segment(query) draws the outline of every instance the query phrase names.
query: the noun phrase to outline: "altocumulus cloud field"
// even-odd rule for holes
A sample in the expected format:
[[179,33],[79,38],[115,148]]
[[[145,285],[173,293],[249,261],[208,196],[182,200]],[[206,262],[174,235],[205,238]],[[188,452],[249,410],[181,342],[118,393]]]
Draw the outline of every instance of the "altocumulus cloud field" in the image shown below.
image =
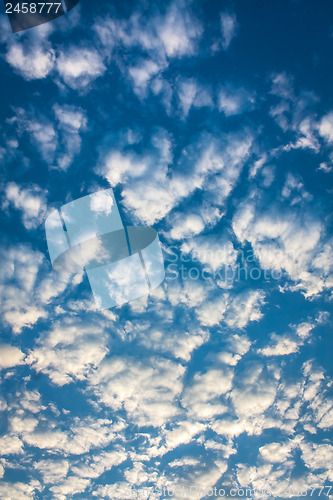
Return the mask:
[[[0,498],[5,500],[171,498],[202,499],[217,497],[275,498],[333,498],[332,395],[332,313],[333,71],[333,4],[329,1],[258,1],[94,2],[82,0],[73,10],[49,23],[13,35],[3,7],[1,15],[1,242],[0,443]],[[112,309],[97,311],[86,273],[54,272],[48,255],[44,223],[49,214],[76,199],[112,187],[125,226],[151,226],[158,232],[164,254],[166,278],[150,295]]]

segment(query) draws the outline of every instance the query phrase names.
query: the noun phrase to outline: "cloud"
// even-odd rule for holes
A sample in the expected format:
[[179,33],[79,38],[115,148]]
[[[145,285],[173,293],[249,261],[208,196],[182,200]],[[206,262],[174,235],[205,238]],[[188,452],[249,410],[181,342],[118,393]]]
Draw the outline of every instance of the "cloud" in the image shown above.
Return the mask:
[[276,443],[270,443],[261,447],[259,450],[261,455],[266,462],[273,463],[281,463],[285,461],[290,457],[292,448],[290,444],[286,443],[280,443],[274,442]]
[[74,476],[68,476],[64,481],[57,485],[52,486],[50,489],[55,496],[56,500],[65,500],[70,496],[81,493],[85,492],[90,484],[90,480],[85,479]]
[[232,41],[236,35],[238,26],[235,14],[233,14],[226,12],[220,13],[220,18],[222,38],[222,46],[224,50],[228,49]]
[[50,459],[48,460],[41,460],[33,464],[35,468],[42,476],[44,484],[53,484],[58,482],[66,477],[69,471],[69,460]]
[[182,389],[182,377],[184,373],[184,366],[160,357],[154,357],[144,360],[124,356],[120,357],[114,357],[104,360],[89,381],[98,401],[106,406],[116,410],[124,409],[129,419],[139,425],[143,426],[147,425],[160,426],[178,413],[178,408],[175,400]]
[[145,97],[148,85],[150,81],[159,71],[159,66],[154,62],[150,60],[145,60],[139,65],[134,66],[129,68],[129,74],[132,79],[134,87],[134,92],[140,97]]
[[171,224],[172,227],[169,233],[171,238],[181,240],[184,238],[188,238],[198,234],[206,227],[203,220],[199,215],[193,214],[186,214],[180,213],[177,218],[177,219],[172,221]]
[[258,350],[258,352],[265,356],[282,356],[291,354],[297,352],[299,348],[299,343],[293,339],[285,335],[281,336],[272,333],[271,337],[271,341],[270,345],[264,348]]
[[103,74],[107,70],[100,55],[96,50],[85,48],[73,47],[60,51],[57,57],[56,64],[57,70],[59,75],[66,85],[74,89],[78,89],[82,90]]
[[35,45],[31,47],[29,51],[20,44],[15,43],[9,46],[6,56],[7,62],[19,73],[27,80],[42,79],[47,77],[54,67],[55,55],[54,50],[50,48],[48,43],[43,47]]
[[252,147],[253,137],[248,131],[237,134],[229,134],[218,138],[204,134],[194,143],[189,145],[182,153],[177,163],[179,168],[171,168],[173,163],[172,138],[164,129],[160,129],[152,135],[150,148],[139,156],[133,152],[124,154],[119,151],[102,152],[100,164],[96,169],[98,174],[108,179],[113,188],[119,183],[124,183],[122,194],[125,208],[130,211],[141,221],[151,225],[163,218],[184,199],[193,195],[196,190],[203,190],[210,203],[223,204],[236,184],[243,166],[249,155]]
[[75,380],[84,380],[93,369],[101,363],[108,351],[106,344],[106,337],[101,326],[97,324],[85,324],[79,321],[75,317],[72,319],[67,319],[58,320],[46,335],[41,337],[39,341],[39,345],[32,350],[27,357],[26,361],[34,369],[38,372],[47,373],[54,384],[61,386],[72,382]]
[[39,252],[33,251],[27,246],[21,245],[14,248],[10,247],[5,249],[1,247],[0,251],[2,264],[4,271],[0,282],[1,304],[1,309],[5,322],[10,324],[14,333],[20,333],[22,329],[26,327],[30,328],[41,318],[45,318],[47,314],[41,304],[37,304],[34,300],[33,293],[38,273],[42,264],[43,258]]
[[86,130],[87,122],[86,113],[82,108],[71,105],[61,105],[55,104],[52,108],[52,114],[48,116],[38,113],[34,110],[25,110],[21,108],[15,110],[16,114],[10,121],[16,125],[16,130],[19,137],[23,137],[28,133],[30,140],[40,153],[42,157],[48,164],[50,168],[56,168],[60,170],[66,170],[74,160],[75,156],[79,154],[81,149],[81,133]]
[[221,400],[221,396],[225,394],[231,390],[234,373],[229,367],[220,368],[215,367],[202,374],[198,373],[195,374],[192,384],[185,389],[182,399],[182,404],[190,413],[194,417],[198,420],[210,420],[218,415],[226,412],[228,408]]
[[26,229],[31,229],[41,225],[45,217],[46,209],[46,194],[39,186],[33,185],[26,189],[17,185],[16,183],[12,182],[7,185],[5,191],[7,202],[15,207],[15,209],[21,211],[22,215],[22,221]]
[[196,314],[201,325],[204,326],[211,327],[219,324],[224,316],[227,309],[228,303],[228,294],[221,294],[218,298],[208,301],[196,310]]
[[250,290],[237,295],[232,296],[228,293],[224,292],[216,298],[209,301],[196,310],[197,317],[203,326],[213,326],[219,324],[225,324],[231,328],[245,328],[250,321],[258,321],[262,316],[261,308],[264,304],[265,294],[260,290]]
[[18,498],[21,500],[33,500],[36,491],[41,490],[39,481],[33,481],[32,484],[20,482],[7,482],[3,481],[0,485],[0,494],[2,498],[7,499],[14,498]]
[[106,471],[108,471],[117,466],[121,464],[128,458],[128,454],[119,446],[114,450],[100,453],[101,454],[89,456],[81,461],[75,463],[71,468],[72,472],[78,476],[81,477],[94,479],[99,477]]
[[293,149],[310,149],[318,153],[320,148],[317,135],[318,124],[313,109],[314,105],[319,101],[317,95],[310,91],[302,90],[297,93],[294,88],[294,80],[290,75],[285,72],[276,73],[271,76],[272,84],[271,93],[279,101],[270,107],[270,114],[285,133],[291,131],[296,140],[290,141],[290,134],[288,134],[288,144],[281,146],[279,149],[283,151],[289,151]]
[[261,414],[273,404],[276,396],[277,387],[277,383],[258,362],[254,365],[249,365],[238,378],[236,387],[233,388],[231,392],[231,398],[237,415],[247,417],[250,415],[257,415]]
[[329,444],[315,444],[303,442],[300,446],[302,453],[302,458],[307,467],[311,470],[319,470],[317,469],[331,470],[331,465],[333,462],[333,447]]
[[233,229],[239,241],[243,243],[247,241],[251,244],[255,255],[263,269],[270,269],[278,279],[282,277],[282,271],[286,272],[295,284],[289,286],[296,290],[301,290],[306,297],[314,296],[331,287],[331,268],[328,258],[328,253],[331,246],[330,240],[324,244],[321,243],[322,231],[322,223],[306,211],[296,212],[284,209],[280,211],[275,207],[262,211],[254,206],[253,202],[245,202],[237,211],[233,219]]
[[330,112],[323,116],[319,123],[319,134],[329,143],[333,143],[333,112]]
[[194,107],[198,108],[203,107],[213,107],[213,101],[209,87],[203,85],[198,83],[194,78],[190,79],[179,79],[177,86],[177,92],[180,103],[182,110],[183,117],[186,118],[191,108]]
[[17,347],[6,344],[0,344],[0,369],[5,369],[19,365],[23,363],[24,353],[19,349]]
[[58,123],[58,129],[61,133],[59,140],[57,155],[57,165],[60,170],[66,170],[70,166],[74,159],[81,151],[81,141],[82,143],[80,132],[86,131],[87,121],[86,114],[82,108],[69,105],[60,106],[56,104],[52,107]]
[[226,85],[218,91],[218,106],[220,111],[224,113],[226,117],[238,115],[248,110],[252,110],[255,102],[255,98],[253,94],[243,88],[237,88],[230,85]]
[[197,20],[185,9],[180,8],[176,3],[172,3],[164,17],[156,18],[156,32],[164,47],[167,57],[179,57],[193,54],[195,50],[195,43],[202,33],[202,28]]
[[201,36],[202,32],[202,28],[200,23],[187,7],[175,2],[171,2],[167,8],[164,14],[154,13],[147,18],[147,16],[136,12],[127,20],[121,19],[116,20],[109,18],[97,21],[95,28],[103,44],[109,47],[113,47],[120,43],[128,47],[138,47],[154,56],[155,60],[162,59],[166,57],[170,58],[188,56],[195,53],[197,43]]
[[21,440],[17,437],[12,435],[7,435],[0,437],[0,452],[2,455],[21,454],[23,453],[23,444]]
[[238,256],[238,253],[231,242],[226,237],[213,235],[208,235],[204,236],[201,236],[182,243],[181,250],[183,254],[191,254],[193,261],[198,261],[205,266],[207,266],[214,272],[218,270],[223,266],[227,267],[234,267]]

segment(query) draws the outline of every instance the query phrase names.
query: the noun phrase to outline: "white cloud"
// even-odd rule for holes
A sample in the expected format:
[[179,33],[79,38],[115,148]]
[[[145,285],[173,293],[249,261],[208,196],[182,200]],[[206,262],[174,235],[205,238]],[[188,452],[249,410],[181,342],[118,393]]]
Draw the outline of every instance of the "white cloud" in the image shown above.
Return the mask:
[[83,324],[74,317],[74,319],[69,319],[58,320],[49,331],[46,336],[40,338],[39,343],[28,355],[26,361],[36,371],[48,374],[53,383],[57,385],[62,386],[76,380],[84,380],[93,369],[101,363],[108,351],[106,347],[106,337],[101,326],[97,324]]
[[289,211],[280,212],[276,209],[261,211],[255,208],[253,203],[249,202],[242,205],[237,211],[233,220],[233,228],[237,237],[242,243],[246,241],[250,242],[262,268],[271,270],[273,278],[279,280],[284,270],[294,282],[292,289],[303,291],[305,296],[313,296],[332,286],[332,281],[330,277],[331,269],[329,255],[330,241],[323,245],[321,244],[322,228],[321,222],[305,211],[296,213]]
[[185,389],[182,399],[183,406],[198,420],[202,420],[211,419],[217,415],[225,413],[228,408],[221,400],[221,396],[230,391],[232,387],[233,372],[229,367],[225,367],[222,369],[217,367],[207,370],[207,372],[202,374],[198,373],[195,374],[192,384]]
[[197,40],[201,37],[202,29],[197,19],[196,19],[184,8],[179,8],[176,2],[171,4],[164,18],[162,17],[155,19],[155,28],[159,38],[163,45],[167,56],[170,57],[179,57],[187,55],[191,55],[195,52]]
[[[252,136],[248,133],[232,134],[224,136],[220,139],[204,134],[196,143],[189,146],[188,150],[184,150],[179,161],[179,169],[170,172],[173,159],[172,154],[172,139],[166,131],[161,129],[152,136],[150,150],[145,154],[138,156],[133,153],[124,154],[112,152],[108,159],[108,152],[102,156],[102,164],[97,169],[98,173],[108,179],[112,186],[126,182],[122,191],[125,207],[129,210],[140,220],[150,225],[162,219],[182,200],[191,195],[198,189],[204,189],[210,203],[224,204],[237,182],[244,163],[249,156],[253,140]],[[181,170],[188,171],[191,164],[191,170],[188,176],[177,172]]]
[[171,221],[171,229],[169,233],[171,238],[175,239],[180,240],[184,238],[188,238],[198,234],[204,229],[205,225],[202,218],[198,215],[194,214],[188,214],[181,213],[179,216]]
[[74,476],[68,476],[64,481],[50,488],[54,495],[57,500],[66,500],[70,496],[77,494],[82,493],[87,489],[90,484],[90,480],[85,479]]
[[5,369],[19,365],[23,363],[24,353],[17,347],[6,344],[0,344],[0,369]]
[[95,50],[85,48],[71,47],[61,51],[57,57],[56,64],[58,73],[64,82],[70,87],[74,89],[83,89],[88,86],[107,70],[99,53]]
[[249,322],[254,321],[258,321],[262,318],[263,314],[261,311],[261,307],[265,304],[264,300],[265,296],[264,292],[260,290],[253,290],[241,293],[240,295],[233,297],[233,298],[228,308],[225,321],[229,327],[243,328],[246,327]]
[[249,290],[238,295],[230,296],[230,294],[224,292],[220,296],[205,303],[195,311],[200,322],[204,326],[213,326],[219,324],[219,323],[228,325],[231,328],[244,328],[250,321],[257,321],[262,317],[262,313],[260,309],[264,304],[265,294],[260,290]]
[[124,356],[120,358],[115,357],[104,360],[89,381],[99,402],[116,410],[123,408],[127,413],[128,417],[138,425],[148,425],[159,426],[178,413],[178,408],[175,400],[182,389],[182,377],[185,371],[183,366],[166,359],[155,357],[148,360],[141,360]]
[[330,112],[323,116],[319,123],[319,134],[329,143],[333,143],[333,112]]
[[333,447],[329,444],[315,444],[303,442],[300,446],[302,453],[302,458],[307,467],[311,470],[326,469],[331,469],[333,461]]
[[249,365],[240,376],[238,376],[236,387],[232,388],[231,396],[236,413],[240,416],[247,417],[250,415],[257,415],[261,414],[273,404],[275,399],[277,387],[277,382],[272,378],[269,375],[257,362],[255,366]]
[[67,105],[62,106],[56,105],[52,107],[58,122],[58,129],[61,133],[58,140],[58,146],[56,162],[59,169],[61,170],[65,170],[71,165],[76,155],[80,154],[81,146],[81,142],[82,142],[80,133],[86,129],[87,123],[86,113],[81,109],[83,108]]
[[25,110],[21,108],[16,109],[16,114],[10,121],[16,124],[16,130],[20,138],[28,133],[31,141],[38,150],[44,160],[48,163],[50,168],[57,168],[61,170],[66,170],[81,150],[81,133],[86,130],[87,120],[85,112],[82,108],[71,105],[65,105],[61,106],[56,103],[52,108],[54,116],[48,117],[32,110]]
[[179,79],[177,87],[177,92],[180,103],[182,110],[183,117],[186,118],[192,106],[193,107],[211,107],[213,103],[210,90],[204,86],[200,84],[193,78],[189,79]]
[[17,43],[13,43],[9,48],[6,55],[7,62],[19,73],[27,80],[42,79],[48,76],[54,67],[55,55],[53,50],[49,47],[47,45],[43,47],[35,45],[31,46],[29,51],[21,45]]
[[108,471],[122,463],[128,458],[128,454],[121,448],[117,448],[109,452],[103,452],[97,455],[92,455],[81,461],[72,465],[71,469],[73,473],[80,477],[89,478],[97,478],[106,471]]
[[17,185],[16,183],[12,182],[7,184],[5,193],[8,202],[13,205],[16,209],[22,211],[22,220],[26,229],[31,229],[36,227],[41,224],[44,219],[46,211],[46,195],[37,185],[33,185],[26,189]]
[[221,29],[222,35],[222,46],[225,51],[229,48],[231,42],[236,35],[238,26],[235,14],[233,14],[226,12],[220,14]]
[[179,445],[189,443],[192,439],[195,436],[206,428],[206,425],[198,422],[182,421],[177,423],[171,430],[165,431],[165,436],[166,446],[168,450],[171,450],[179,446]]
[[281,336],[276,334],[271,334],[271,340],[270,345],[264,348],[258,350],[258,352],[265,356],[282,356],[297,352],[299,349],[299,342],[296,341],[288,336],[284,335]]
[[196,309],[196,314],[202,326],[206,326],[210,327],[219,324],[224,316],[227,309],[228,303],[229,298],[227,294],[222,294],[221,296],[213,300],[208,301],[199,308]]
[[0,437],[0,451],[1,455],[20,454],[24,453],[23,452],[23,443],[18,437],[11,435],[7,434],[7,435]]
[[159,353],[164,352],[170,353],[177,358],[187,361],[191,359],[192,352],[208,340],[209,336],[208,332],[201,329],[191,327],[188,332],[181,329],[174,328],[171,330],[157,327],[155,328],[145,329],[138,338],[139,342],[146,347],[152,349]]
[[292,448],[290,444],[286,443],[279,443],[273,442],[275,443],[270,443],[259,448],[260,453],[264,460],[270,463],[282,463],[290,457],[291,451]]
[[237,252],[234,248],[232,243],[222,236],[217,237],[214,235],[206,235],[208,236],[197,237],[183,243],[181,247],[182,254],[191,254],[193,261],[200,261],[203,265],[207,265],[211,270],[215,272],[223,266],[230,267],[234,267],[238,256]]
[[32,500],[36,496],[35,493],[41,490],[41,484],[37,481],[32,481],[31,484],[27,483],[19,482],[7,482],[3,481],[0,485],[0,497],[7,500],[11,499],[28,500]]
[[129,74],[133,81],[134,88],[134,92],[140,97],[145,97],[148,85],[150,81],[158,72],[160,68],[156,63],[150,60],[146,60],[141,63],[129,68]]
[[237,115],[242,113],[253,108],[255,101],[255,96],[245,89],[241,88],[237,88],[233,86],[227,85],[220,89],[218,95],[218,102],[219,110],[223,112],[227,117]]
[[41,267],[43,260],[43,256],[39,252],[33,251],[27,246],[22,245],[12,248],[0,249],[3,272],[0,282],[1,308],[4,320],[10,324],[14,333],[20,333],[23,327],[31,328],[40,318],[45,318],[47,314],[43,307],[34,300],[34,290],[38,273]]
[[69,471],[69,460],[49,459],[47,460],[41,460],[34,463],[34,468],[39,471],[43,478],[43,482],[46,484],[53,484],[58,482],[62,479],[66,477]]

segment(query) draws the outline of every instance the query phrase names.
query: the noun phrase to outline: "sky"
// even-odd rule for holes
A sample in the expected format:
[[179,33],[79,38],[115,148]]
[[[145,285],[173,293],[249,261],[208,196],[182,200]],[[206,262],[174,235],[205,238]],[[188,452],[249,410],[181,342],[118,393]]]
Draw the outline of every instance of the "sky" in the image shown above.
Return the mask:
[[[333,3],[291,0],[131,1],[81,1],[72,11],[51,22],[14,35],[2,5],[0,20],[1,227],[0,452],[0,499],[125,500],[132,498],[206,500],[210,498],[333,498],[332,394],[333,180]],[[149,294],[121,306],[98,311],[85,270],[75,274],[53,270],[48,252],[44,223],[49,214],[70,201],[111,187],[125,225],[152,227],[158,232],[164,255],[165,281]]]

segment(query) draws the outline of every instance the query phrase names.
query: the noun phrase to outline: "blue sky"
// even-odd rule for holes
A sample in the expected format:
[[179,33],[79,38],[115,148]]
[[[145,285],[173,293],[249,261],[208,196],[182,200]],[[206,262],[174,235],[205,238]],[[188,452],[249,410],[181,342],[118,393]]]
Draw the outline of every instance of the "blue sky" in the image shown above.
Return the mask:
[[[183,2],[80,2],[76,8],[54,22],[14,35],[5,14],[1,12],[1,235],[0,450],[0,499],[89,499],[167,498],[212,499],[215,487],[226,498],[240,498],[248,487],[256,500],[264,489],[274,498],[333,498],[328,487],[333,483],[332,409],[332,252],[333,100],[332,87],[333,5],[326,0],[317,5],[311,1]],[[97,311],[85,272],[73,275],[54,271],[49,260],[44,225],[47,215],[65,203],[109,187],[113,188],[124,223],[155,227],[164,250],[166,280],[151,295],[110,310]]]

